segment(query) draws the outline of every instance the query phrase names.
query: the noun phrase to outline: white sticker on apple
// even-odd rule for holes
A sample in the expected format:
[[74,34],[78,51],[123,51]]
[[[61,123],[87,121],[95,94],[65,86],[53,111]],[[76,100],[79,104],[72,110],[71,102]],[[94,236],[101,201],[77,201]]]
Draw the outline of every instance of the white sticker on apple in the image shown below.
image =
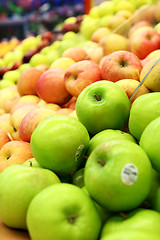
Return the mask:
[[125,183],[127,185],[131,185],[135,183],[138,177],[138,171],[137,167],[134,164],[130,163],[128,164],[126,164],[123,168],[121,174],[121,178],[124,184]]

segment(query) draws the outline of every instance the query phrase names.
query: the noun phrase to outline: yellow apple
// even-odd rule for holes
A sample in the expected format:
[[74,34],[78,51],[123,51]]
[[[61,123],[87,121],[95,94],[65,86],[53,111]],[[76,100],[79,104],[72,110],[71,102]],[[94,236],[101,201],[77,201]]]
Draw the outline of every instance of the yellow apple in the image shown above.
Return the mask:
[[92,34],[91,39],[94,43],[95,42],[99,43],[101,39],[105,36],[106,36],[111,33],[111,30],[109,28],[105,27],[101,27],[99,28]]
[[69,57],[60,57],[60,58],[56,60],[51,64],[50,68],[60,68],[65,70],[70,66],[76,62],[71,58]]
[[21,141],[13,141],[15,140],[7,142],[1,149],[0,152],[0,172],[1,172],[7,167],[14,164],[23,164],[26,160],[31,158],[33,157],[30,146],[30,143]]
[[103,48],[104,54],[105,55],[107,55],[116,51],[121,50],[128,50],[128,41],[126,37],[119,35],[121,34],[112,33],[110,34],[109,35],[102,38],[99,44],[101,44],[99,45]]

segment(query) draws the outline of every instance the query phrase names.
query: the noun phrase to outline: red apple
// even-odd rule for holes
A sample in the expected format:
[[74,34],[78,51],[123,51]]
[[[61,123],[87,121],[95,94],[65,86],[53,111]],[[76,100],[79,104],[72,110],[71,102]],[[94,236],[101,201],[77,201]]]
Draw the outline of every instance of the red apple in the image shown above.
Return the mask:
[[94,62],[90,60],[82,60],[71,65],[65,72],[64,81],[65,79],[65,84],[66,88],[71,95],[77,97],[81,93],[84,88],[94,82],[101,80],[101,71],[99,65]]
[[19,78],[17,82],[17,85],[18,91],[21,96],[30,94],[31,95],[37,95],[36,87],[37,81],[38,81],[40,77],[43,72],[40,70],[36,68],[30,67],[32,68],[29,68],[25,70],[21,73]]
[[35,68],[43,72],[44,72],[49,69],[49,66],[48,66],[44,64],[39,64],[41,65],[37,65]]
[[104,57],[101,67],[102,77],[104,80],[108,80],[114,82],[115,82],[121,79],[125,79],[129,78],[137,80],[139,80],[139,76],[143,66],[140,60],[135,54],[128,51],[117,51],[113,53],[112,53],[107,56]]
[[152,27],[153,27],[151,23],[149,21],[145,20],[146,21],[140,21],[136,23],[132,26],[131,27],[128,33],[128,37],[130,38],[135,31],[143,27],[147,27],[145,26],[149,27],[147,26]]
[[11,114],[9,113],[5,113],[1,115],[0,116],[0,129],[1,129],[8,133],[10,129],[10,120]]
[[20,140],[19,133],[19,129],[21,122],[28,112],[33,111],[31,110],[35,109],[39,107],[33,104],[26,104],[24,105],[23,105],[15,110],[11,115],[10,120],[10,127],[9,132],[11,136],[14,140]]
[[9,143],[10,139],[6,131],[5,131],[1,129],[0,130],[0,150],[8,141]]
[[135,54],[138,58],[142,60],[143,59],[150,53],[155,50],[156,50],[160,48],[160,34],[155,31],[154,29],[149,29],[150,28],[146,29],[142,30],[144,31],[139,31],[138,33],[133,35],[129,41],[130,51]]
[[10,141],[7,143],[1,148],[0,153],[0,172],[1,172],[7,167],[14,164],[23,164],[26,160],[31,158],[33,157],[30,146],[30,143],[21,141]]
[[6,113],[9,113],[10,112],[12,107],[17,103],[20,98],[20,95],[19,95],[17,96],[16,96],[13,98],[7,100],[4,105],[4,109]]
[[75,105],[77,98],[73,96],[66,104],[62,105],[62,108],[69,108],[73,109],[72,106]]
[[65,104],[71,97],[65,86],[64,79],[65,70],[60,68],[53,68],[44,72],[40,77],[37,83],[36,88],[38,94],[41,99],[48,103],[53,103],[61,105]]
[[49,117],[53,116],[57,114],[56,111],[46,108],[39,107],[41,108],[37,108],[27,113],[25,117],[22,120],[20,124],[19,131],[19,136],[22,141],[30,142],[31,136],[33,132],[40,122]]
[[74,110],[70,108],[62,108],[58,110],[57,109],[57,114],[60,115],[70,115]]
[[56,111],[61,108],[58,104],[50,103],[48,103],[41,99],[37,105],[37,106],[50,109]]

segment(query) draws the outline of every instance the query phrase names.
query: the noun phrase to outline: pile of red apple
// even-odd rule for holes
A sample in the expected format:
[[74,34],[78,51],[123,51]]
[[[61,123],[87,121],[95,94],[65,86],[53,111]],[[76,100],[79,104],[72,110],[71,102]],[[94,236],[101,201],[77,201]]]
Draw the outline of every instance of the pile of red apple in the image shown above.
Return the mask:
[[[60,57],[55,59],[51,65],[43,64],[28,67],[20,72],[18,79],[13,85],[0,90],[0,219],[10,228],[26,230],[32,240],[121,240],[150,239],[159,240],[160,236],[159,224],[160,218],[160,151],[159,147],[160,137],[160,81],[159,77],[160,67],[160,55],[159,4],[144,11],[135,19],[126,35],[122,35],[106,27],[96,29],[89,40],[84,41],[82,45],[72,46],[62,50]],[[150,11],[150,18],[150,22],[145,18]]]

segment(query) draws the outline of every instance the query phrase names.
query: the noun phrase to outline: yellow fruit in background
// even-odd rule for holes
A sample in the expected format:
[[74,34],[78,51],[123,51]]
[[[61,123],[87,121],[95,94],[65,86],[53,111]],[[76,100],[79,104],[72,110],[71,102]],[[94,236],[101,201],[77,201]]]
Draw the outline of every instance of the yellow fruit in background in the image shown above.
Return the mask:
[[66,70],[66,69],[74,63],[76,62],[72,59],[67,57],[62,57],[56,60],[51,64],[50,68],[61,68]]

